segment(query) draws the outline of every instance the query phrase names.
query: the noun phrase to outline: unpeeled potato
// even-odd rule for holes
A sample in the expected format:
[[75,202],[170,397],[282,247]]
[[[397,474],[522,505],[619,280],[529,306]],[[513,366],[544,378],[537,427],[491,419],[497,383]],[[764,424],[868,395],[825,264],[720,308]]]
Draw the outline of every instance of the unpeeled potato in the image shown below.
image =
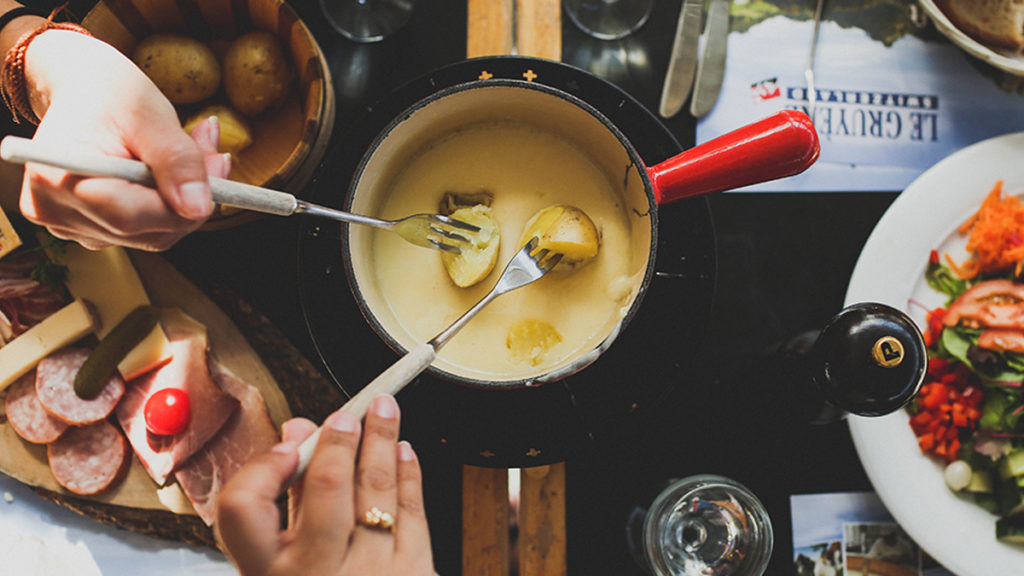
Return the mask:
[[592,220],[580,209],[570,205],[557,204],[547,207],[536,213],[527,223],[519,243],[524,246],[533,236],[538,239],[538,249],[546,249],[553,253],[562,254],[560,266],[564,264],[570,267],[576,267],[587,263],[598,254],[600,239],[598,231]]
[[172,103],[181,105],[195,103],[210,97],[218,90],[221,80],[221,68],[212,50],[203,42],[189,37],[171,34],[155,34],[147,37],[138,44],[132,54],[132,59]]
[[276,36],[266,31],[258,30],[243,35],[232,41],[224,57],[223,66],[223,74],[225,93],[233,108],[244,115],[251,117],[256,116],[284,101],[290,91],[294,74],[281,43]]

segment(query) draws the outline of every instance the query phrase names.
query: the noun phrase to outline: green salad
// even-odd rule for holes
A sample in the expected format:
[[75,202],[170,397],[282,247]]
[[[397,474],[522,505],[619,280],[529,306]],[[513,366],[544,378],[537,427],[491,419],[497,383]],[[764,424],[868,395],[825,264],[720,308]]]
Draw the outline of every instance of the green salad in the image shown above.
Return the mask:
[[[964,225],[972,234],[967,246],[972,258],[961,267],[947,257],[945,262],[932,250],[926,272],[928,285],[948,298],[943,306],[929,310],[924,334],[929,353],[927,377],[916,397],[907,406],[911,426],[922,452],[944,463],[946,485],[998,516],[995,535],[1002,541],[1024,544],[1024,356],[1024,277],[1021,273],[1023,259],[1015,258],[1007,268],[1005,254],[1024,250],[1024,209],[1014,196],[1004,200],[990,195],[979,211]],[[998,266],[979,256],[983,249],[1000,257]],[[983,228],[980,238],[989,243],[979,248],[973,228]],[[1006,218],[1006,201],[1012,201],[1009,208],[1019,219]],[[992,238],[998,237],[999,246],[992,247]]]

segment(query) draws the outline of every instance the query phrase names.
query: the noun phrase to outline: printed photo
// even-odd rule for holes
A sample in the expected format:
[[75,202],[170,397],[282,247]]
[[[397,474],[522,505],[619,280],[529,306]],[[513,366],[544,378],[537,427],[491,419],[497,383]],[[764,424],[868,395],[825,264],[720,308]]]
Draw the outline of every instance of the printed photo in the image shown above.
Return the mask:
[[904,531],[899,525],[893,522],[871,522],[869,523],[846,523],[843,528],[844,537],[843,546],[845,560],[844,564],[847,576],[866,576],[870,574],[885,574],[891,576],[919,576],[921,572],[921,552],[919,547]]

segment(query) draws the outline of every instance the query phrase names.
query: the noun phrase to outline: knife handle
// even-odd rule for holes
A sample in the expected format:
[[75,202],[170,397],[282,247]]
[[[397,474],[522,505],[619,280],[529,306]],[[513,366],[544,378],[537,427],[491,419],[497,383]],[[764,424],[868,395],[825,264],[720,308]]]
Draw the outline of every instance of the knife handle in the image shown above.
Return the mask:
[[800,111],[786,110],[735,130],[684,152],[648,169],[657,203],[664,204],[685,198],[728,190],[797,174],[809,168],[817,159],[820,151],[817,132],[807,115]]

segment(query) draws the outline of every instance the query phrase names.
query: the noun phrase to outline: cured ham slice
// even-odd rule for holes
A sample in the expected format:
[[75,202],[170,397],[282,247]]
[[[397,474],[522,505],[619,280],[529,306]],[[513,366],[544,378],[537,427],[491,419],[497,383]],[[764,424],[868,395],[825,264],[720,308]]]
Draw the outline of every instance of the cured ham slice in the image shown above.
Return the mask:
[[58,483],[71,492],[81,495],[90,495],[99,493],[108,489],[121,479],[126,471],[130,456],[126,441],[120,430],[107,420],[86,426],[71,427],[56,441],[46,447],[51,470]]
[[217,496],[230,478],[252,458],[268,450],[279,441],[279,435],[268,412],[262,396],[257,389],[241,380],[227,369],[216,362],[211,362],[213,378],[224,389],[240,401],[241,409],[233,415],[213,439],[181,466],[175,473],[176,479],[202,520],[212,526],[215,517]]
[[125,384],[119,375],[115,373],[101,392],[94,398],[86,400],[78,396],[74,390],[74,380],[75,376],[92,351],[86,348],[67,347],[57,351],[40,361],[36,369],[36,390],[39,402],[52,416],[70,425],[87,425],[104,419],[111,414],[125,392]]
[[[172,361],[132,381],[115,411],[118,419],[140,461],[149,474],[158,484],[163,485],[176,468],[204,446],[221,428],[239,407],[239,402],[214,382],[208,363],[208,344],[204,328],[179,310],[162,315],[162,324],[170,342]],[[189,426],[179,434],[163,436],[152,434],[147,430],[144,413],[146,401],[156,391],[170,387],[183,389],[189,397],[192,412]]]
[[35,371],[31,371],[19,379],[8,389],[6,398],[5,409],[8,421],[13,429],[20,437],[29,442],[39,444],[48,444],[57,440],[63,432],[67,429],[67,425],[49,414],[39,402],[36,392]]

